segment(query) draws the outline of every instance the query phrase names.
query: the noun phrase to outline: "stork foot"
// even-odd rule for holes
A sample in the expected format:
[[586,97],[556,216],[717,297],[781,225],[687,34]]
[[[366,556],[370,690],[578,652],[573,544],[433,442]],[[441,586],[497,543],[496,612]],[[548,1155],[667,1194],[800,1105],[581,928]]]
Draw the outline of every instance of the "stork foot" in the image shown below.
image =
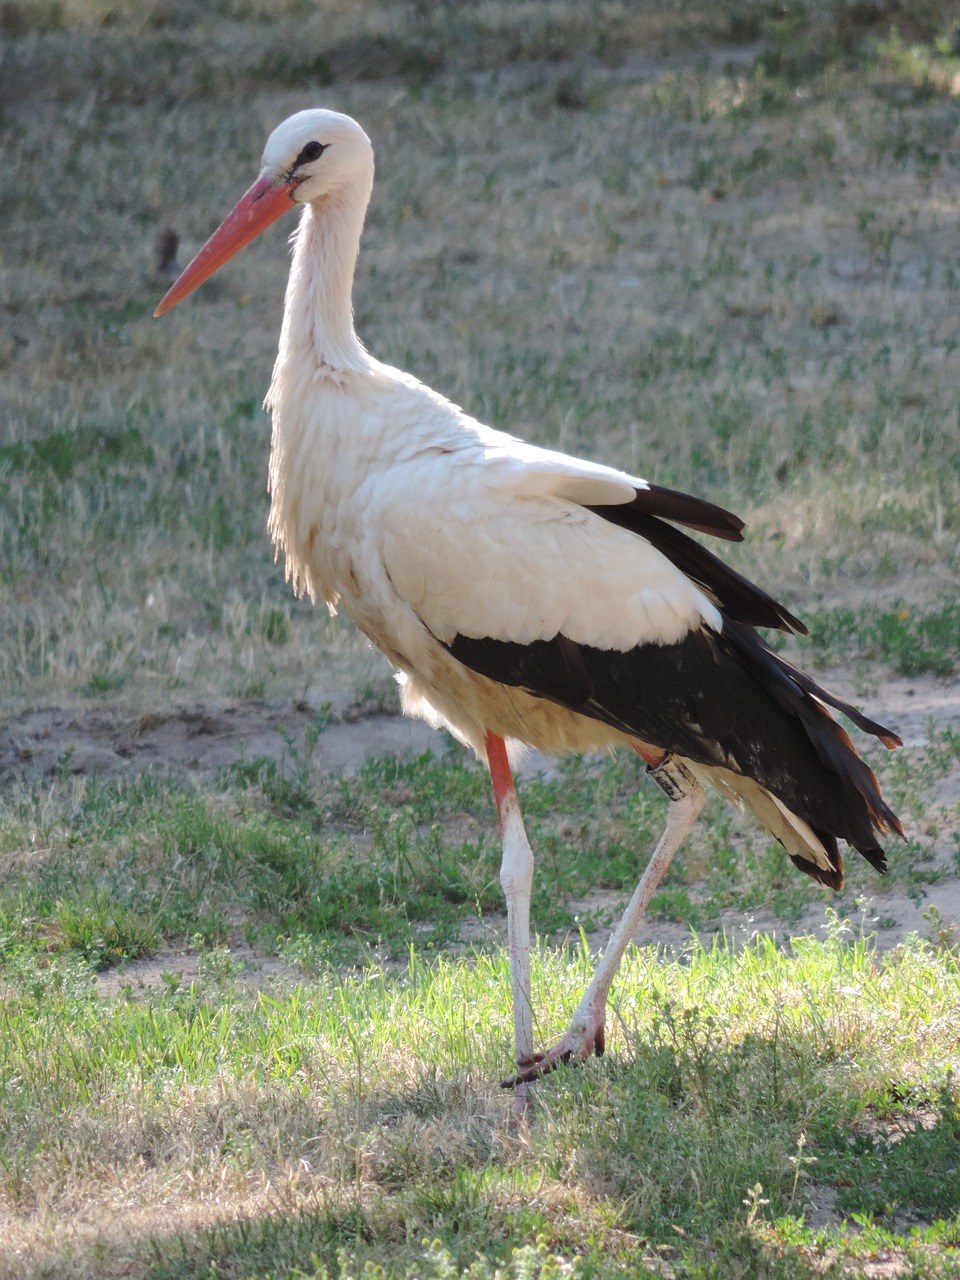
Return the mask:
[[518,1073],[500,1082],[502,1088],[514,1088],[534,1081],[564,1065],[577,1065],[594,1054],[599,1057],[603,1055],[605,1047],[605,1030],[603,1018],[598,1022],[571,1026],[557,1044],[545,1053],[535,1053],[517,1060]]

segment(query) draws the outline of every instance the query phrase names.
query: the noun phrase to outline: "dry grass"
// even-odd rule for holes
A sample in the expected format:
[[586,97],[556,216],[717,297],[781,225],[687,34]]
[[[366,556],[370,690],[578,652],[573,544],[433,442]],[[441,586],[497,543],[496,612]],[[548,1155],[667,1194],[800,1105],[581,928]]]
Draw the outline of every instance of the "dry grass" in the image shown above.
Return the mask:
[[[2,580],[0,671],[7,706],[85,693],[151,704],[200,693],[288,695],[370,680],[380,669],[349,632],[290,602],[263,536],[268,423],[258,409],[275,347],[286,264],[280,231],[267,236],[187,306],[158,324],[149,315],[163,284],[152,273],[153,244],[164,226],[177,229],[187,257],[247,183],[267,129],[290,110],[321,101],[358,115],[376,141],[380,169],[358,277],[358,328],[379,356],[411,369],[493,424],[720,498],[750,518],[752,536],[740,560],[800,609],[881,594],[926,606],[956,582],[958,496],[955,315],[957,292],[956,98],[924,74],[952,63],[932,53],[915,65],[893,44],[867,62],[795,64],[808,38],[743,49],[677,52],[703,36],[662,10],[481,7],[463,24],[447,7],[228,5],[215,18],[182,6],[68,5],[49,8],[49,29],[34,30],[28,7],[8,4],[0,109],[4,224],[0,404],[5,445],[0,453]],[[754,36],[767,29],[756,11],[728,4],[711,21],[753,23]]]

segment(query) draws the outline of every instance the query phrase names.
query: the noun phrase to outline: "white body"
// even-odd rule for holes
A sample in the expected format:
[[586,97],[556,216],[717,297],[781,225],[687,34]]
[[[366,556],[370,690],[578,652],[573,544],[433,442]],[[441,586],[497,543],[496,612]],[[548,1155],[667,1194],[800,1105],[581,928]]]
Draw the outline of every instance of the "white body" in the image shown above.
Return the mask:
[[273,417],[270,529],[294,588],[345,612],[402,673],[405,710],[447,727],[482,755],[486,730],[546,751],[585,750],[625,740],[619,731],[468,671],[442,647],[458,634],[527,643],[559,634],[595,647],[628,650],[641,642],[678,642],[692,627],[721,625],[720,614],[704,593],[655,548],[583,507],[630,501],[642,480],[531,446],[482,425],[412,377],[372,359],[356,342],[347,359],[331,359],[312,339],[328,332],[314,314],[325,285],[316,279],[316,264],[323,261],[327,222],[307,207],[297,236],[280,348],[268,401]]

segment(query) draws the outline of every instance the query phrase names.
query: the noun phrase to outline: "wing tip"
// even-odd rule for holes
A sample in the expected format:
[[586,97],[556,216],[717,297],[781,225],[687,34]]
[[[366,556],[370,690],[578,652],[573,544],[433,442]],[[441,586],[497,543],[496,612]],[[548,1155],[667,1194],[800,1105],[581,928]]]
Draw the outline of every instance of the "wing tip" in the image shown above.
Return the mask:
[[633,501],[629,505],[647,514],[679,524],[703,534],[731,542],[742,542],[744,538],[745,521],[734,513],[708,500],[692,496],[681,491],[647,482],[643,490],[636,490]]
[[780,613],[783,624],[781,629],[790,630],[797,634],[804,635],[809,635],[809,628],[805,623],[787,610],[782,606],[780,606]]
[[871,866],[881,874],[887,874],[888,868],[888,863],[885,851],[880,846],[875,846],[870,848],[858,848],[858,852],[869,862]]
[[811,860],[806,859],[794,853],[789,854],[790,859],[796,867],[817,882],[838,892],[843,888],[845,883],[842,858],[839,851],[834,851],[836,865],[829,870],[819,866]]

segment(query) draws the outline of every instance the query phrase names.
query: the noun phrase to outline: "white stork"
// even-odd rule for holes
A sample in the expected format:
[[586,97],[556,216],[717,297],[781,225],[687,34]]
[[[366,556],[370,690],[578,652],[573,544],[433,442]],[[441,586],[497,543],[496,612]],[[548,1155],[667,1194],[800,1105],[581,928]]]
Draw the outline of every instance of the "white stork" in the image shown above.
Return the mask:
[[[840,837],[882,872],[886,864],[878,835],[903,829],[828,704],[892,748],[901,741],[772,652],[752,628],[806,629],[782,606],[675,526],[740,541],[743,521],[710,503],[614,470],[535,447],[483,425],[418,380],[371,357],[355,334],[352,306],[353,276],[374,173],[373,146],[354,119],[326,110],[307,110],[278,125],[266,143],[259,177],[164,297],[155,314],[168,311],[281,214],[301,208],[277,358],[266,403],[272,415],[269,530],[295,590],[344,611],[397,668],[405,711],[451,731],[489,766],[500,824],[517,1059],[512,1085],[531,1080],[561,1063],[603,1053],[607,995],[618,964],[661,877],[702,808],[705,783],[749,809],[803,872],[836,889],[843,883]],[[529,967],[532,860],[509,764],[514,743],[553,753],[627,746],[638,752],[671,800],[665,829],[563,1038],[546,1053],[535,1053]]]

